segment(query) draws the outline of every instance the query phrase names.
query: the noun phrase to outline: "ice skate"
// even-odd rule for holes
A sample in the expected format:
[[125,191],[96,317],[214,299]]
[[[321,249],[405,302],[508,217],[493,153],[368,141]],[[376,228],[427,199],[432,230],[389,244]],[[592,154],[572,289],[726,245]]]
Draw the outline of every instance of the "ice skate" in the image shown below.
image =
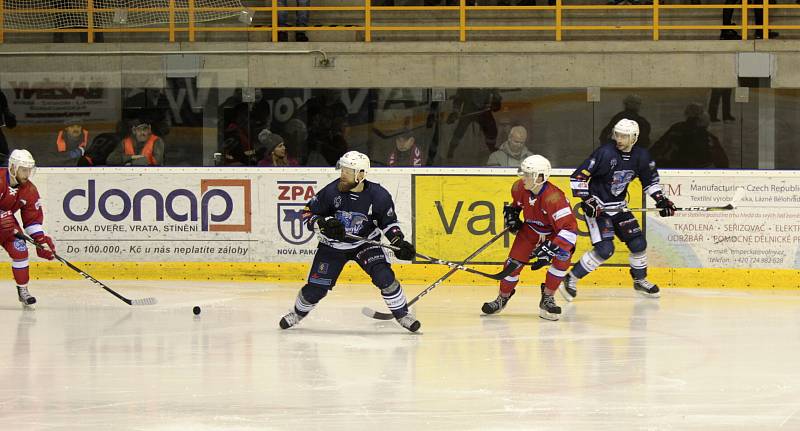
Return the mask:
[[18,294],[18,298],[20,302],[21,302],[23,306],[33,306],[36,302],[36,298],[30,294],[26,286],[17,286]]
[[421,326],[421,323],[409,313],[404,316],[396,319],[399,324],[411,332],[417,332]]
[[489,315],[498,313],[504,309],[508,302],[515,293],[515,289],[512,289],[508,297],[503,297],[500,293],[494,301],[484,303],[482,307],[482,313]]
[[559,319],[561,312],[561,308],[556,305],[553,295],[549,295],[545,293],[545,286],[543,283],[541,286],[541,299],[539,305],[539,314],[540,318],[547,320],[556,321]]
[[569,271],[565,276],[562,283],[560,284],[558,289],[562,297],[568,302],[572,302],[577,295],[577,278]]
[[658,286],[652,283],[645,279],[634,279],[633,287],[637,292],[646,297],[656,298],[660,297],[660,290]]
[[301,321],[305,317],[298,314],[293,310],[282,317],[279,323],[280,329],[286,329],[290,328],[294,326]]

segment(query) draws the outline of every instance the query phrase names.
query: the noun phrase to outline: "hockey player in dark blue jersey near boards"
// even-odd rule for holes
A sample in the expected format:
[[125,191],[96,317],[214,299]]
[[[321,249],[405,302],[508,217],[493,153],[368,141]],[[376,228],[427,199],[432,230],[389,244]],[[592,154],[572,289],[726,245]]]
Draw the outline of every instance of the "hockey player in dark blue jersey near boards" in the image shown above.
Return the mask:
[[388,307],[400,325],[412,332],[416,332],[422,325],[408,311],[406,297],[390,266],[389,259],[383,248],[352,239],[348,235],[364,237],[379,241],[382,232],[391,243],[400,249],[394,253],[398,259],[411,260],[415,255],[415,247],[405,240],[398,223],[392,198],[388,191],[377,183],[365,180],[370,164],[368,156],[356,151],[351,151],[344,154],[336,164],[341,176],[320,190],[304,209],[303,217],[309,228],[319,228],[319,245],[309,273],[306,285],[298,293],[293,310],[284,316],[279,323],[281,329],[288,329],[303,319],[334,286],[346,262],[353,259],[370,276],[372,281],[379,289]]
[[596,269],[614,254],[613,240],[616,235],[630,250],[629,260],[634,289],[646,297],[659,297],[659,287],[646,279],[647,271],[646,241],[639,223],[627,208],[627,189],[632,180],[639,177],[644,191],[654,199],[662,217],[672,216],[675,212],[675,205],[663,194],[657,169],[648,151],[644,148],[635,146],[639,133],[639,126],[634,120],[622,119],[613,128],[612,141],[603,144],[575,170],[570,179],[573,195],[582,199],[581,205],[594,249],[585,253],[564,279],[559,291],[567,301],[573,301],[577,294],[577,281]]

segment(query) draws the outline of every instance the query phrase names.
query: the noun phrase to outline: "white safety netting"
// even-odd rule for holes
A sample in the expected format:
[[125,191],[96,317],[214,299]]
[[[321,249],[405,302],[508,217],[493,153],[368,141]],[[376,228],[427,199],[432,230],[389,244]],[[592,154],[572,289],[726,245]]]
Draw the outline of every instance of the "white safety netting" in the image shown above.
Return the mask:
[[[5,0],[3,13],[6,29],[37,29],[88,28],[88,0]],[[170,22],[170,3],[173,3],[175,24],[185,24],[189,22],[189,0],[140,0],[136,1],[114,0],[93,0],[91,6],[93,10],[93,27],[98,28],[129,27],[139,27],[158,24],[166,24]],[[207,22],[241,15],[244,8],[240,0],[194,0],[194,22]],[[203,8],[233,8],[229,10],[203,10]]]

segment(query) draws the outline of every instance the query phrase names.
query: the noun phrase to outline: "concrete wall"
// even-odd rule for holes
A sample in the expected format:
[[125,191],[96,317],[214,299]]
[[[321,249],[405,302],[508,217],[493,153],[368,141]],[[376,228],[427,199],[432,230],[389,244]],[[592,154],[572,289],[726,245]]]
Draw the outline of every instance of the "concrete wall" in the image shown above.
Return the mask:
[[[768,41],[736,41],[526,42],[465,42],[301,43],[286,44],[258,43],[222,43],[168,44],[162,43],[94,44],[0,44],[0,74],[45,73],[49,70],[120,73],[119,84],[124,87],[135,86],[159,87],[168,73],[164,53],[198,54],[200,86],[243,87],[560,87],[737,87],[737,52],[759,52],[774,53],[772,87],[795,88],[800,86],[800,41],[772,40]],[[333,67],[316,67],[321,54],[302,53],[311,49],[324,51],[334,62]]]

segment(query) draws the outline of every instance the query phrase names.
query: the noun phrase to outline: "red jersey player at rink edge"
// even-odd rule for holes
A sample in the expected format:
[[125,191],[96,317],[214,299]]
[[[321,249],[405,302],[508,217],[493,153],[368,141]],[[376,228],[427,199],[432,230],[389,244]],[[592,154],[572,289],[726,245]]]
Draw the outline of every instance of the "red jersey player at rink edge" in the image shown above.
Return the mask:
[[27,287],[29,279],[28,251],[26,243],[23,239],[15,237],[17,233],[22,231],[15,216],[16,211],[20,211],[25,233],[31,236],[36,243],[46,248],[37,248],[37,256],[51,261],[54,257],[55,247],[51,238],[45,234],[42,226],[43,220],[43,213],[37,188],[30,180],[35,171],[35,162],[31,153],[26,150],[14,150],[8,158],[8,168],[0,168],[0,241],[12,260],[12,272],[17,285],[19,301],[24,305],[32,305],[36,303],[36,298],[29,294]]
[[[504,267],[514,266],[514,270],[500,282],[500,291],[496,300],[483,304],[482,311],[486,314],[495,314],[502,310],[513,295],[524,265],[533,257],[538,258],[531,268],[536,270],[548,264],[551,265],[545,277],[545,283],[541,283],[540,317],[549,320],[558,320],[561,310],[556,304],[553,296],[569,268],[577,237],[577,222],[565,194],[556,186],[548,181],[551,170],[550,162],[542,155],[532,155],[522,161],[518,173],[521,178],[514,183],[511,188],[512,202],[504,207],[505,226],[516,236]],[[522,212],[524,221],[519,219]]]

